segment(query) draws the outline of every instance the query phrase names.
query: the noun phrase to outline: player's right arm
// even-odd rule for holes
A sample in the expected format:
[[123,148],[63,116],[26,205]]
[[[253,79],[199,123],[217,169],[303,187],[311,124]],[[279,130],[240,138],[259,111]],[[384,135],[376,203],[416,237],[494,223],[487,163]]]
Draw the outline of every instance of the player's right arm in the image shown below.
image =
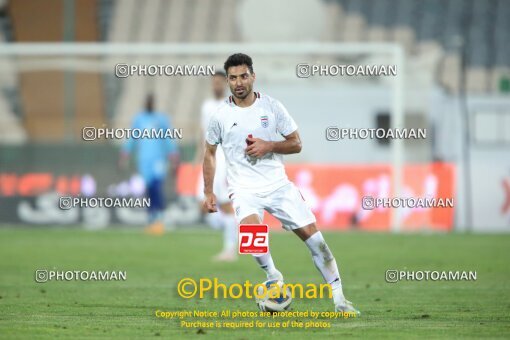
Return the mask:
[[205,149],[203,163],[204,190],[205,199],[204,204],[205,209],[209,212],[217,212],[216,201],[215,196],[213,192],[213,187],[215,171],[215,156],[217,147],[216,145],[212,145],[205,141]]

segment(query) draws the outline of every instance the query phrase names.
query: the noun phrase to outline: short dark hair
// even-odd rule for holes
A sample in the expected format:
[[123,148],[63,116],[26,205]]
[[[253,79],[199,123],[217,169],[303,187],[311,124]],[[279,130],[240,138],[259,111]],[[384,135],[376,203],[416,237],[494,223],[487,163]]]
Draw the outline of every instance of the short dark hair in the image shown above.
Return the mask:
[[228,57],[224,64],[224,69],[227,74],[228,74],[228,69],[235,66],[246,65],[249,69],[252,74],[253,72],[253,63],[251,57],[245,54],[241,53],[237,53]]
[[226,77],[226,73],[224,71],[220,70],[216,70],[213,76],[215,76]]

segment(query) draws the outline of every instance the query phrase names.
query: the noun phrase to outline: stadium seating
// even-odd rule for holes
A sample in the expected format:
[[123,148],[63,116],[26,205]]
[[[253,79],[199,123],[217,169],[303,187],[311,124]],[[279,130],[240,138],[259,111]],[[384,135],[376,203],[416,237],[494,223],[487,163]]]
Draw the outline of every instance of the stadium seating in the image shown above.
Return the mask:
[[[25,130],[22,126],[20,116],[16,115],[15,108],[19,109],[16,100],[18,96],[14,89],[18,81],[15,74],[12,61],[5,59],[0,59],[0,143],[4,144],[19,143],[24,143],[27,139],[27,134]],[[8,23],[8,19],[4,10],[6,1],[0,1],[0,45],[7,43],[10,32]]]
[[455,93],[458,89],[461,54],[465,52],[467,69],[467,90],[471,93],[485,93],[498,90],[498,83],[502,76],[509,76],[510,59],[506,57],[510,44],[509,37],[510,27],[507,19],[510,14],[510,2],[502,0],[385,0],[372,2],[367,0],[340,0],[327,2],[329,7],[339,7],[333,12],[343,14],[331,19],[339,21],[332,26],[343,27],[345,33],[332,35],[333,39],[339,41],[397,41],[405,47],[411,58],[427,51],[431,43],[439,45],[444,56],[439,62],[438,82]]
[[[202,2],[195,0],[185,0],[153,1],[141,4],[129,0],[115,2],[108,40],[112,42],[178,42],[233,41],[236,36],[231,18],[235,12],[236,2],[232,0],[213,2]],[[196,131],[197,126],[190,117],[197,117],[199,113],[201,100],[208,95],[209,86],[198,78],[158,77],[152,78],[148,77],[142,81],[138,79],[125,79],[122,83],[123,88],[116,108],[114,112],[114,125],[118,127],[124,127],[128,126],[134,113],[142,107],[145,95],[150,92],[154,92],[156,99],[156,107],[163,112],[171,113],[174,125],[181,127],[187,131]],[[148,59],[139,57],[132,59],[138,61],[142,60],[147,64],[151,63],[168,64],[168,59],[162,58],[156,58]],[[187,63],[200,63],[196,60],[186,60]],[[176,60],[184,62],[181,58]]]
[[[29,71],[19,72],[17,81],[20,85],[20,99],[24,126],[31,140],[42,141],[60,141],[72,135],[72,139],[79,138],[82,125],[100,126],[105,121],[103,103],[103,95],[101,75],[93,73],[81,72],[75,73],[70,83],[65,71],[59,70]],[[14,42],[55,42],[64,40],[64,33],[62,29],[64,13],[63,1],[39,2],[30,2],[13,0],[8,3]],[[97,6],[97,1],[75,1],[74,6],[75,17],[74,24],[74,41],[97,41],[99,37],[99,28],[96,24]],[[24,62],[28,63],[34,59],[26,57],[16,59],[19,68]],[[73,118],[67,117],[67,105],[73,108]],[[44,21],[38,20],[44,16]]]
[[[501,0],[317,0],[317,4],[324,8],[325,22],[322,41],[355,42],[398,42],[404,47],[408,55],[411,80],[425,78],[431,83],[438,84],[455,94],[459,89],[461,59],[465,55],[467,90],[474,95],[498,92],[502,78],[510,75],[510,1]],[[132,0],[98,0],[94,1],[76,1],[75,41],[138,42],[223,42],[246,41],[246,31],[237,20],[243,3],[233,0],[202,1],[198,0],[155,0],[144,2]],[[126,127],[137,110],[142,107],[145,94],[155,92],[157,108],[172,115],[174,124],[188,131],[195,131],[201,102],[209,93],[208,84],[199,78],[159,77],[129,78],[118,81],[113,74],[98,75],[82,73],[76,76],[75,128],[86,122],[96,124],[111,122],[118,127]],[[7,125],[1,125],[16,140],[23,140],[23,129],[15,122],[22,119],[29,136],[34,139],[52,138],[58,140],[65,137],[64,88],[64,73],[60,71],[46,71],[38,75],[33,72],[23,72],[16,77],[5,72],[0,75],[0,106],[7,108],[1,111]],[[0,13],[0,39],[11,41],[62,41],[63,1],[53,1],[47,4],[10,0],[8,15]],[[108,58],[109,65],[122,62],[169,63],[168,58],[159,57],[145,58],[134,56],[122,61],[117,56]],[[37,92],[45,82],[51,82],[54,89],[42,100]],[[19,96],[3,96],[15,87],[16,80],[22,87]],[[201,63],[197,58],[174,58],[173,63]],[[44,25],[34,25],[43,12],[45,17]],[[287,41],[299,41],[296,35],[288,34]],[[7,68],[7,60],[2,60],[2,68]],[[302,18],[305,22],[308,13],[302,12]],[[34,105],[40,99],[42,104]]]

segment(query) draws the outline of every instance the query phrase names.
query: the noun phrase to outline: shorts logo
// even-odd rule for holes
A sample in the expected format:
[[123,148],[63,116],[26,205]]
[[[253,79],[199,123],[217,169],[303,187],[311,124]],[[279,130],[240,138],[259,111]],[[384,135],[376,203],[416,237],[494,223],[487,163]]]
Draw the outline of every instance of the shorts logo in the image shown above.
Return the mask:
[[263,128],[267,128],[268,126],[268,116],[262,116],[260,117],[261,121],[261,125]]
[[239,216],[240,211],[240,207],[236,207],[235,210],[235,215],[238,216]]
[[268,251],[268,246],[269,242],[268,237],[268,225],[260,224],[241,224],[239,227],[239,233],[238,237],[239,243],[239,254],[266,254]]

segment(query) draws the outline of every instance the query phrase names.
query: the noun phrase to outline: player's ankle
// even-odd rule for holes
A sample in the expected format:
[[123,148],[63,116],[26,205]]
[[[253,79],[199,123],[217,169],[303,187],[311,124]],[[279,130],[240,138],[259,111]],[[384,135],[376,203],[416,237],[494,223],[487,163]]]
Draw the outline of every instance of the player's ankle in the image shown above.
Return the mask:
[[333,299],[335,305],[344,305],[346,300],[341,287],[336,287],[332,289],[332,293]]
[[274,270],[266,272],[268,281],[269,280],[283,280],[283,276],[281,272],[276,269],[274,269]]

